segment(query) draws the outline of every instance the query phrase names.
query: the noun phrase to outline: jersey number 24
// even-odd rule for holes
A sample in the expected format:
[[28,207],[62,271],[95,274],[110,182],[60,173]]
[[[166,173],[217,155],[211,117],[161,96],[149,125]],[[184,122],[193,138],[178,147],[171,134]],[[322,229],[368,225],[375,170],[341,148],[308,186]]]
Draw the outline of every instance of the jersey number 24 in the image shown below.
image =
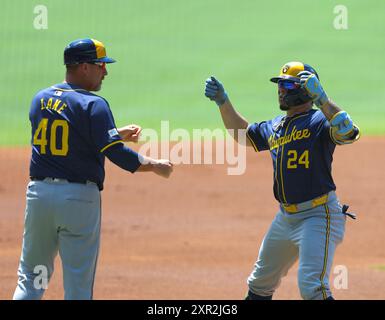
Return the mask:
[[305,150],[298,158],[298,154],[296,150],[289,150],[287,154],[288,155],[287,168],[290,169],[295,169],[299,166],[297,165],[304,165],[307,170],[309,167],[309,150]]
[[[50,127],[50,139],[49,148],[52,155],[61,156],[66,156],[68,152],[68,143],[69,129],[68,122],[64,120],[54,120]],[[47,138],[47,134],[49,119],[43,118],[40,122],[34,134],[33,139],[33,145],[40,145],[40,154],[47,154],[47,145],[48,143]],[[57,132],[58,128],[61,128],[62,132],[61,147],[57,147]]]

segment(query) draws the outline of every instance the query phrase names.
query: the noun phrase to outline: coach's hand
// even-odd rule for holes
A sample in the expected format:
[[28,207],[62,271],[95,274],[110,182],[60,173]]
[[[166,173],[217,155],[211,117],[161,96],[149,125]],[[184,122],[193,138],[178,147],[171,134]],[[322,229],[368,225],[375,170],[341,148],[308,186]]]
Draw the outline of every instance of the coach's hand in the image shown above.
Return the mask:
[[223,85],[214,77],[212,76],[206,80],[205,91],[205,96],[209,98],[210,100],[215,101],[218,106],[220,106],[224,104],[228,98],[227,94],[225,91]]
[[173,165],[169,160],[165,159],[157,159],[152,165],[154,173],[165,178],[168,178],[171,174],[173,170]]
[[119,128],[117,130],[122,140],[126,142],[138,142],[142,128],[139,126],[135,124],[132,124],[127,126]]
[[311,73],[308,71],[303,71],[297,74],[300,76],[300,81],[302,86],[308,93],[312,98],[315,104],[319,107],[323,105],[329,100],[327,95],[315,74]]

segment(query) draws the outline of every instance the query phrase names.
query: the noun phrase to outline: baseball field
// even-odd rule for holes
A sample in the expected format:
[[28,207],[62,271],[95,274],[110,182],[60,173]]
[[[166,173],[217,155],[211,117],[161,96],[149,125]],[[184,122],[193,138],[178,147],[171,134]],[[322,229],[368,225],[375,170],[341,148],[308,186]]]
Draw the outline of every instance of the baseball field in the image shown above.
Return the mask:
[[[333,174],[339,199],[358,215],[357,220],[348,219],[344,241],[337,250],[331,276],[331,287],[336,299],[385,299],[385,235],[384,172],[381,168],[385,160],[385,88],[383,79],[385,40],[385,2],[380,0],[316,1],[297,0],[287,1],[218,1],[94,0],[67,0],[64,5],[59,1],[2,0],[0,57],[3,62],[1,78],[0,155],[0,299],[11,299],[16,284],[23,229],[26,188],[30,155],[30,128],[28,113],[30,101],[38,90],[62,81],[64,77],[63,48],[74,39],[89,37],[101,40],[117,63],[110,66],[100,94],[109,101],[117,126],[134,123],[157,133],[155,144],[173,146],[183,139],[193,155],[194,130],[206,128],[212,132],[223,127],[216,105],[204,97],[204,80],[214,73],[222,82],[235,106],[251,122],[269,119],[279,114],[276,86],[269,81],[285,62],[296,60],[311,64],[319,73],[321,82],[330,97],[350,114],[362,131],[362,138],[355,144],[337,148],[334,155]],[[144,173],[128,174],[106,160],[106,181],[103,196],[102,241],[95,284],[94,299],[242,299],[247,291],[246,280],[257,256],[260,243],[278,208],[272,192],[273,172],[268,152],[257,154],[251,149],[247,151],[245,171],[239,175],[229,175],[227,169],[235,164],[185,162],[175,166],[173,175],[167,180]],[[293,266],[276,293],[275,299],[300,299],[297,283],[297,267]],[[54,274],[44,299],[63,299],[60,261],[58,257]],[[203,150],[207,158],[217,159],[217,149]],[[165,122],[171,135],[160,129]],[[146,141],[138,145],[128,144],[137,151]]]

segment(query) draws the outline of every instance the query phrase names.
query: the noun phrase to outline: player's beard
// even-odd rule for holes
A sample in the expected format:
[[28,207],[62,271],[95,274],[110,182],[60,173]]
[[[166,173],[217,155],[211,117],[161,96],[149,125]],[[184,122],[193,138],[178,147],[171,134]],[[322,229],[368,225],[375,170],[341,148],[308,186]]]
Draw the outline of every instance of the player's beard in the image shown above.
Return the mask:
[[279,106],[280,110],[285,111],[289,110],[290,107],[284,102],[283,98],[279,97]]

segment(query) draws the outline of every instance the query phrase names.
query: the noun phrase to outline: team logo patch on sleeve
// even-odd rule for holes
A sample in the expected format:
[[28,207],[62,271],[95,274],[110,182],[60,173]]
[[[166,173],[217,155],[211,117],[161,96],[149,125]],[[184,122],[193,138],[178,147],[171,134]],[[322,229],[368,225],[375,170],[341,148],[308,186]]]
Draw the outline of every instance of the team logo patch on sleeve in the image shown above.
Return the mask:
[[119,134],[116,128],[109,130],[108,133],[111,138],[115,136],[119,135]]

